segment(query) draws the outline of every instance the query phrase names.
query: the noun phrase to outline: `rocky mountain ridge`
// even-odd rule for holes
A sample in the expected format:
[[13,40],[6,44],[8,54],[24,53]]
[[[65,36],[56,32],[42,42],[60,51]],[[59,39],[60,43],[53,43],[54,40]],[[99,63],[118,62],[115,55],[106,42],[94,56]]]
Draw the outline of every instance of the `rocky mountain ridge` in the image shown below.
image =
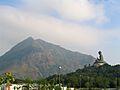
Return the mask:
[[13,73],[16,77],[21,78],[31,77],[35,79],[41,77],[47,77],[51,75],[56,74],[58,73],[59,69],[58,67],[61,66],[61,73],[65,74],[71,72],[72,72],[78,69],[78,68],[82,68],[85,64],[91,64],[94,62],[95,58],[90,55],[80,54],[82,53],[75,52],[68,50],[65,49],[57,45],[52,44],[39,39],[36,39],[36,40],[31,37],[30,37],[19,43],[15,46],[9,51],[2,56],[0,58],[0,73],[3,73],[9,71]]

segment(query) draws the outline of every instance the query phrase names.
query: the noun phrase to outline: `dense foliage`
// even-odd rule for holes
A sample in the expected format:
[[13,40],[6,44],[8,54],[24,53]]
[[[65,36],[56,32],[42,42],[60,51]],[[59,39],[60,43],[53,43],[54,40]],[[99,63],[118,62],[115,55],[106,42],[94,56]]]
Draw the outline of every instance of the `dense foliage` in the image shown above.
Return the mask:
[[9,83],[14,83],[15,80],[14,77],[11,72],[7,72],[5,73],[1,76],[0,77],[0,85],[4,83],[11,84]]
[[[107,65],[105,65],[98,67],[94,67],[92,66],[86,67],[82,69],[78,69],[76,72],[70,73],[66,75],[61,75],[60,78],[60,83],[61,83],[65,86],[79,88],[79,87],[94,88],[114,88],[118,87],[116,88],[120,87],[120,65],[111,66],[106,64]],[[54,75],[52,76],[47,78],[47,80],[49,83],[53,83],[55,84],[59,83],[59,77],[58,75]]]
[[[80,88],[120,88],[120,65],[114,65],[116,66],[106,65],[108,64],[98,67],[88,66],[87,68],[86,66],[82,69],[75,70],[77,71],[75,72],[64,75],[54,75],[49,77],[45,79],[32,80],[31,78],[26,78],[25,80],[15,79],[15,82],[14,83],[25,83],[29,85],[34,83],[38,83],[39,88],[57,88],[57,86],[61,85],[69,87]],[[2,76],[0,76],[0,84],[5,83],[13,83],[14,80],[13,75],[10,73],[6,73]]]

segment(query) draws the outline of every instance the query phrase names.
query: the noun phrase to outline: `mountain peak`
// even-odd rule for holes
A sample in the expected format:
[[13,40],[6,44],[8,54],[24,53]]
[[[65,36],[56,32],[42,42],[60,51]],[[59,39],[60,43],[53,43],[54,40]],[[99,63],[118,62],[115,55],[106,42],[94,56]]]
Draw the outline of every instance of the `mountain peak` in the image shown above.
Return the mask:
[[34,38],[30,36],[30,37],[27,38],[27,40],[34,40]]
[[35,40],[31,37],[28,37],[28,38],[22,41],[13,47],[10,51],[13,52],[19,51],[23,50],[27,48],[31,48],[34,43]]
[[5,71],[10,71],[20,78],[21,77],[30,77],[34,78],[43,77],[47,77],[54,74],[58,73],[58,66],[60,66],[62,67],[61,72],[64,74],[70,72],[72,72],[82,67],[86,64],[92,64],[94,60],[94,57],[87,55],[79,53],[76,53],[65,49],[61,47],[47,42],[40,39],[34,39],[31,37],[29,37],[23,41],[19,43],[15,46],[9,51],[0,58],[0,73],[7,72]]
[[34,39],[33,37],[29,37],[23,41],[27,42],[25,41],[27,41],[31,42],[35,40]]

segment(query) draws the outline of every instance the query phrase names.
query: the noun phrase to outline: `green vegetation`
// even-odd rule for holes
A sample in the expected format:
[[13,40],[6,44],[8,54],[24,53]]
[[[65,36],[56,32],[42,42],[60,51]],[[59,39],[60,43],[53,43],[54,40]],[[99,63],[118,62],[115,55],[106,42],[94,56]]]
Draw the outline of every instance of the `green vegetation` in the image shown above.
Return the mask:
[[7,72],[2,76],[0,76],[0,85],[4,83],[6,83],[7,84],[8,90],[10,90],[10,84],[14,82],[15,80],[11,72]]
[[15,79],[12,74],[11,72],[7,72],[2,76],[0,76],[0,85],[4,83],[7,83],[9,86],[10,83],[14,83]]
[[[25,84],[29,86],[28,87],[35,83],[39,84],[38,85],[38,88],[44,90],[44,89],[48,89],[49,88],[51,90],[54,88],[56,89],[54,90],[59,90],[59,85],[62,86],[67,86],[69,89],[69,87],[80,88],[86,88],[93,90],[93,89],[97,90],[97,88],[120,88],[120,65],[114,65],[116,66],[107,65],[108,64],[98,67],[96,67],[90,66],[82,68],[84,69],[79,69],[74,72],[64,75],[54,75],[49,77],[45,79],[33,80],[31,78],[27,78],[23,80],[17,79],[16,79],[14,83],[27,83]],[[8,83],[6,82],[10,83],[13,83],[14,79],[12,74],[10,73],[6,73],[2,76],[0,76],[0,84],[4,83],[2,82]]]
[[2,76],[0,76],[0,86],[4,81],[4,80]]
[[[61,79],[60,79],[61,81],[60,82],[65,86],[70,87],[81,88],[79,87],[86,88],[119,88],[120,86],[120,65],[112,66],[105,64],[107,65],[105,65],[98,67],[94,67],[92,66],[86,67],[83,69],[78,69],[76,72],[70,73],[66,75],[61,75]],[[47,78],[47,81],[51,83],[58,83],[58,75],[54,75],[52,76]]]

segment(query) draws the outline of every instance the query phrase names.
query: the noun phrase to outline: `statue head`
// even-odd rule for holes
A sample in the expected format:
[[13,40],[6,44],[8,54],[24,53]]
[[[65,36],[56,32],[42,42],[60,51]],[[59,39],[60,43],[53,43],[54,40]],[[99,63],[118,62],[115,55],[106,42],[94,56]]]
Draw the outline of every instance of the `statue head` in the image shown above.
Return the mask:
[[100,55],[103,53],[100,51],[97,53]]

